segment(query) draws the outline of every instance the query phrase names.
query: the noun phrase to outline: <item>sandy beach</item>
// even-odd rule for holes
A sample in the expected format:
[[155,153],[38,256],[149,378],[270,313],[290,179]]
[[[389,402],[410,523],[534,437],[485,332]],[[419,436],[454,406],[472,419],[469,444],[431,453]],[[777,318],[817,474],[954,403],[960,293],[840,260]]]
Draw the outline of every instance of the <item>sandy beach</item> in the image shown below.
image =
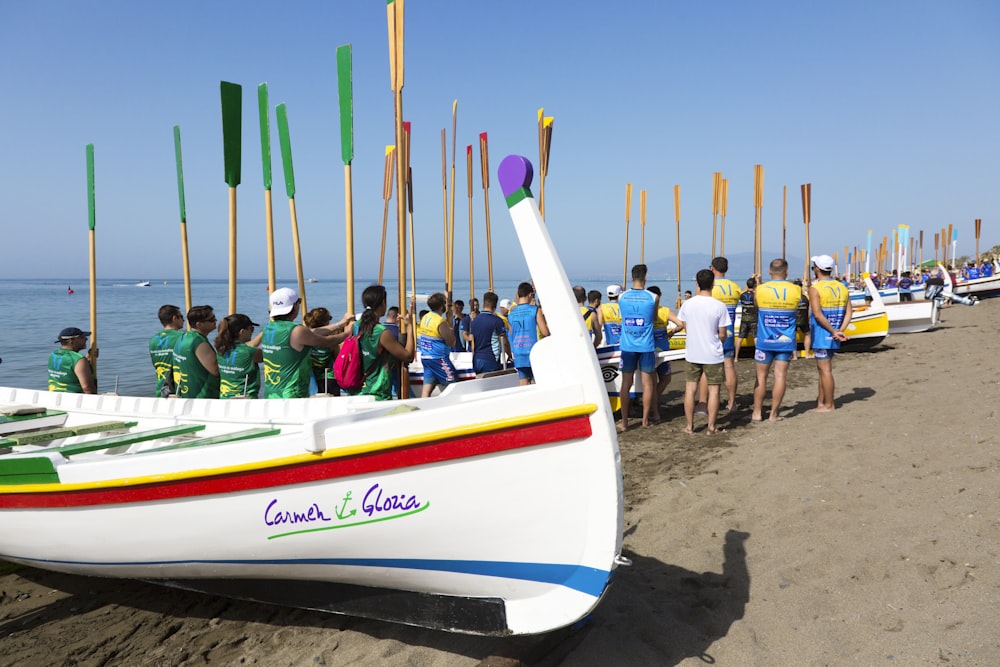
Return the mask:
[[363,620],[220,599],[133,582],[74,577],[25,568],[0,574],[0,665],[42,665],[558,665],[1000,665],[1000,635],[995,628],[1000,599],[1000,482],[997,438],[1000,385],[995,362],[1000,354],[1000,299],[972,307],[947,307],[937,330],[893,337],[869,352],[841,354],[834,361],[838,410],[815,415],[816,369],[810,360],[793,361],[780,424],[750,424],[753,361],[741,359],[739,409],[719,422],[727,434],[704,435],[705,417],[696,421],[696,435],[684,435],[679,375],[664,401],[664,422],[650,429],[633,428],[620,436],[625,478],[625,554],[634,565],[619,570],[614,586],[586,624],[548,636],[511,639],[469,637]]

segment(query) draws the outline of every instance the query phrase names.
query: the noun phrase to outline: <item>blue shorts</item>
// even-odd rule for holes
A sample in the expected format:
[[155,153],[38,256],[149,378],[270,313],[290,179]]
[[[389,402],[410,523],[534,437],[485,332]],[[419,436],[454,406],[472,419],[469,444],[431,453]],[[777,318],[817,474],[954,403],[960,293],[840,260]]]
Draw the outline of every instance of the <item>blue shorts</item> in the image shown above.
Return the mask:
[[735,358],[735,348],[731,349],[724,349],[724,358],[731,359]]
[[815,349],[814,347],[813,352],[815,358],[819,360],[832,359],[835,351],[832,349]]
[[638,367],[639,372],[652,373],[656,370],[656,355],[654,351],[642,352],[637,352],[621,351],[620,364],[620,371],[625,372],[634,373]]
[[445,386],[457,380],[457,373],[449,357],[438,359],[422,359],[423,369],[423,378],[424,384],[438,384]]
[[657,366],[656,370],[659,376],[662,377],[670,376],[672,372],[671,369],[671,365],[670,361],[666,361],[661,363]]
[[534,380],[532,368],[529,366],[522,367],[518,367],[516,368],[519,379],[532,381]]
[[473,357],[473,368],[476,374],[498,371],[502,369],[500,364],[495,358],[479,358]]
[[773,361],[790,362],[794,353],[789,351],[768,351],[757,349],[755,349],[754,358],[755,362],[762,364],[769,364]]

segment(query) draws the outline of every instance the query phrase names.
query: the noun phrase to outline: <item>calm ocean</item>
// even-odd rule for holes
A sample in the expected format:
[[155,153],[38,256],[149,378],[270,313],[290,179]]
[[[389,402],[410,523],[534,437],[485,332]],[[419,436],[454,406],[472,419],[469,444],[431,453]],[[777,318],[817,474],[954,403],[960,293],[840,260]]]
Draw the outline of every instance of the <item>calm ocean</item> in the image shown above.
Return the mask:
[[[181,279],[151,280],[150,287],[138,287],[135,280],[99,280],[97,284],[97,341],[100,352],[97,371],[99,392],[117,391],[120,395],[153,396],[155,377],[148,351],[149,338],[161,329],[156,312],[163,304],[174,304],[184,309],[184,287]],[[0,339],[0,385],[45,390],[47,382],[47,358],[61,329],[73,326],[89,331],[89,280],[0,280],[0,302],[12,307],[19,303],[20,313],[9,312]],[[321,306],[328,308],[337,321],[346,311],[346,284],[344,280],[321,280],[306,285],[306,301],[310,308]],[[266,280],[240,280],[237,292],[237,309],[261,324],[267,322],[268,300]],[[192,280],[193,305],[211,304],[219,317],[225,316],[228,304],[228,280]],[[494,287],[500,298],[514,298],[519,280],[495,280]],[[417,293],[425,295],[442,289],[441,280],[417,281]],[[361,291],[373,281],[356,280],[355,307],[361,309]],[[468,302],[469,283],[456,282],[455,296]],[[664,283],[665,302],[672,307],[676,283]],[[593,279],[579,282],[588,289],[604,290],[607,282]],[[391,306],[395,303],[396,281],[386,281]],[[480,298],[488,286],[486,279],[476,279],[476,290]],[[279,286],[294,286],[295,282],[278,280]],[[685,280],[684,289],[693,288]]]

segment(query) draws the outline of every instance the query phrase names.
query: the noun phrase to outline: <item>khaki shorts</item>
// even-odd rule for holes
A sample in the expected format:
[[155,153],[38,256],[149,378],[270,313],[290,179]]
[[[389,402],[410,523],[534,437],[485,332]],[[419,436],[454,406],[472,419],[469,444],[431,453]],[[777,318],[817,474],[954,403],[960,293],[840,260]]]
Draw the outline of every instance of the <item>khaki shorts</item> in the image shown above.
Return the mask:
[[707,380],[707,385],[720,385],[724,383],[724,363],[706,364],[699,364],[691,362],[687,362],[686,381],[691,382],[699,382],[702,375],[704,374]]

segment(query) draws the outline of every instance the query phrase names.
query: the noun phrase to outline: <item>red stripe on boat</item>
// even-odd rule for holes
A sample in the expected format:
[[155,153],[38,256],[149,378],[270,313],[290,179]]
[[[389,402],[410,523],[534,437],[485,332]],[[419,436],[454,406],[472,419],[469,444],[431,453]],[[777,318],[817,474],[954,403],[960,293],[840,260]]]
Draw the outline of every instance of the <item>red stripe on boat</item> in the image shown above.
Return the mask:
[[282,467],[223,474],[192,479],[174,480],[135,486],[66,491],[15,493],[0,494],[0,508],[41,508],[87,506],[151,501],[236,492],[312,482],[436,463],[590,436],[592,432],[589,417],[585,415],[549,422],[488,432],[482,435],[449,439],[411,445],[401,448],[332,459],[327,458]]

